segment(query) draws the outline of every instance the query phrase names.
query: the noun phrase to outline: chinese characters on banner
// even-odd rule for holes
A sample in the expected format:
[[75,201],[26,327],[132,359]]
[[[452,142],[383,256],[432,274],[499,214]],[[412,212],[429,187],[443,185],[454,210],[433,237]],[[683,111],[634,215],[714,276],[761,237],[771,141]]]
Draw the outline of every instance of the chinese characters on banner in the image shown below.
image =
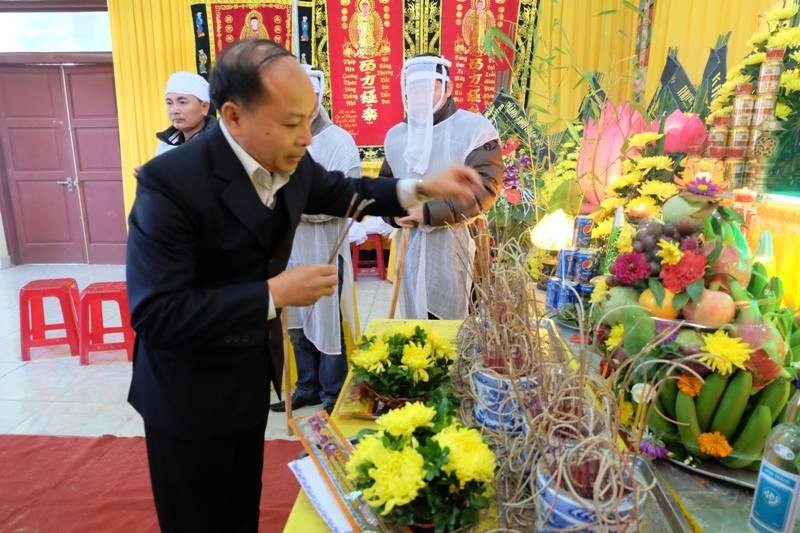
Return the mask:
[[497,89],[497,80],[503,72],[509,72],[514,58],[514,50],[503,45],[507,58],[490,59],[485,50],[485,35],[488,28],[495,27],[507,34],[511,40],[515,41],[515,28],[519,13],[519,0],[442,0],[441,15],[441,50],[443,55],[453,63],[451,78],[453,82],[453,97],[460,107],[472,111],[481,112],[494,100]]
[[404,6],[402,0],[327,0],[328,18],[328,46],[330,58],[331,97],[333,121],[352,135],[359,146],[382,145],[387,131],[404,117],[399,78],[403,60],[403,14]]
[[213,22],[214,50],[215,55],[220,53],[225,47],[237,41],[248,38],[257,39],[270,39],[292,50],[292,6],[291,1],[284,2],[276,1],[275,2],[246,4],[211,4],[211,18]]

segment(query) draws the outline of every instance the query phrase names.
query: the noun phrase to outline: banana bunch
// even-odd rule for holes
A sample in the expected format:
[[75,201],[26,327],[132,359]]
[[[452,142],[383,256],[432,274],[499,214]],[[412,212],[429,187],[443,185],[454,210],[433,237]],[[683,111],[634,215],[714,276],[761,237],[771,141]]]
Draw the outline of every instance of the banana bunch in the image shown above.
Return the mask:
[[[696,397],[692,397],[677,389],[675,380],[670,379],[662,385],[657,401],[658,410],[651,408],[648,423],[651,431],[671,449],[677,452],[680,448],[700,459],[711,459],[699,448],[698,439],[702,433],[719,433],[725,436],[733,449],[729,456],[716,459],[727,468],[758,468],[760,460],[768,434],[787,404],[791,390],[790,381],[783,379],[776,379],[758,393],[752,396],[753,377],[749,372],[740,370],[730,376],[724,376],[715,372],[706,377],[705,383]],[[659,412],[676,421],[677,425],[663,416]]]
[[784,293],[784,287],[780,278],[776,277],[770,278],[764,265],[759,262],[755,262],[752,267],[750,280],[747,290],[751,299],[756,301],[762,315],[766,315],[778,311],[782,302]]

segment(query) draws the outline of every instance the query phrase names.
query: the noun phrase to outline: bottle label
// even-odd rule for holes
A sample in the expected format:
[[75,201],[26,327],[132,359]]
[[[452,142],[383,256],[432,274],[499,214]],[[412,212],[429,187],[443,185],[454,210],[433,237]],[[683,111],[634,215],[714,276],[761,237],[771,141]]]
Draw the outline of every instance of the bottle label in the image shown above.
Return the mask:
[[800,496],[800,476],[785,471],[778,468],[763,458],[759,474],[749,521],[750,527],[759,532],[770,533],[789,531],[793,530],[797,509],[798,496]]

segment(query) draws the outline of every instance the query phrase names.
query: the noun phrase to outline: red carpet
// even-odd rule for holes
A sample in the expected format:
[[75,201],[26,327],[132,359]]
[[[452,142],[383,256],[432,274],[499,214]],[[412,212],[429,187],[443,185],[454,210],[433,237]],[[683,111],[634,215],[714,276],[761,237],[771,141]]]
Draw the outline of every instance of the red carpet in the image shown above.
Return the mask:
[[[50,533],[119,532],[158,532],[157,520],[151,494],[144,439],[106,436],[93,438],[0,435],[0,532]],[[281,440],[266,441],[260,527],[259,532],[281,532],[300,487],[286,464],[299,456],[302,450],[300,442]]]

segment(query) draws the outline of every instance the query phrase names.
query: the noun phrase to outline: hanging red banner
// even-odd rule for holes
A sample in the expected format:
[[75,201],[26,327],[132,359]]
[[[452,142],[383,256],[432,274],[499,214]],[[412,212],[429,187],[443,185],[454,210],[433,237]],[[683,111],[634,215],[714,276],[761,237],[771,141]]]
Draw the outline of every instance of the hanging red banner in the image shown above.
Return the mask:
[[402,0],[327,0],[328,26],[328,43],[330,71],[331,98],[333,121],[352,135],[359,146],[374,146],[383,144],[386,131],[404,118],[399,78],[403,60],[403,15],[404,5]]
[[520,0],[442,0],[441,9],[441,49],[443,56],[452,61],[453,97],[460,107],[471,111],[482,112],[495,98],[499,78],[505,73],[509,75],[514,58],[514,50],[503,45],[507,59],[490,59],[486,53],[485,46],[486,29],[494,27],[502,31],[515,42],[515,29],[519,14]]
[[211,4],[211,19],[213,24],[214,46],[215,55],[220,53],[226,46],[243,39],[270,39],[290,49],[292,48],[292,6],[290,1],[285,3],[277,2],[221,4]]

